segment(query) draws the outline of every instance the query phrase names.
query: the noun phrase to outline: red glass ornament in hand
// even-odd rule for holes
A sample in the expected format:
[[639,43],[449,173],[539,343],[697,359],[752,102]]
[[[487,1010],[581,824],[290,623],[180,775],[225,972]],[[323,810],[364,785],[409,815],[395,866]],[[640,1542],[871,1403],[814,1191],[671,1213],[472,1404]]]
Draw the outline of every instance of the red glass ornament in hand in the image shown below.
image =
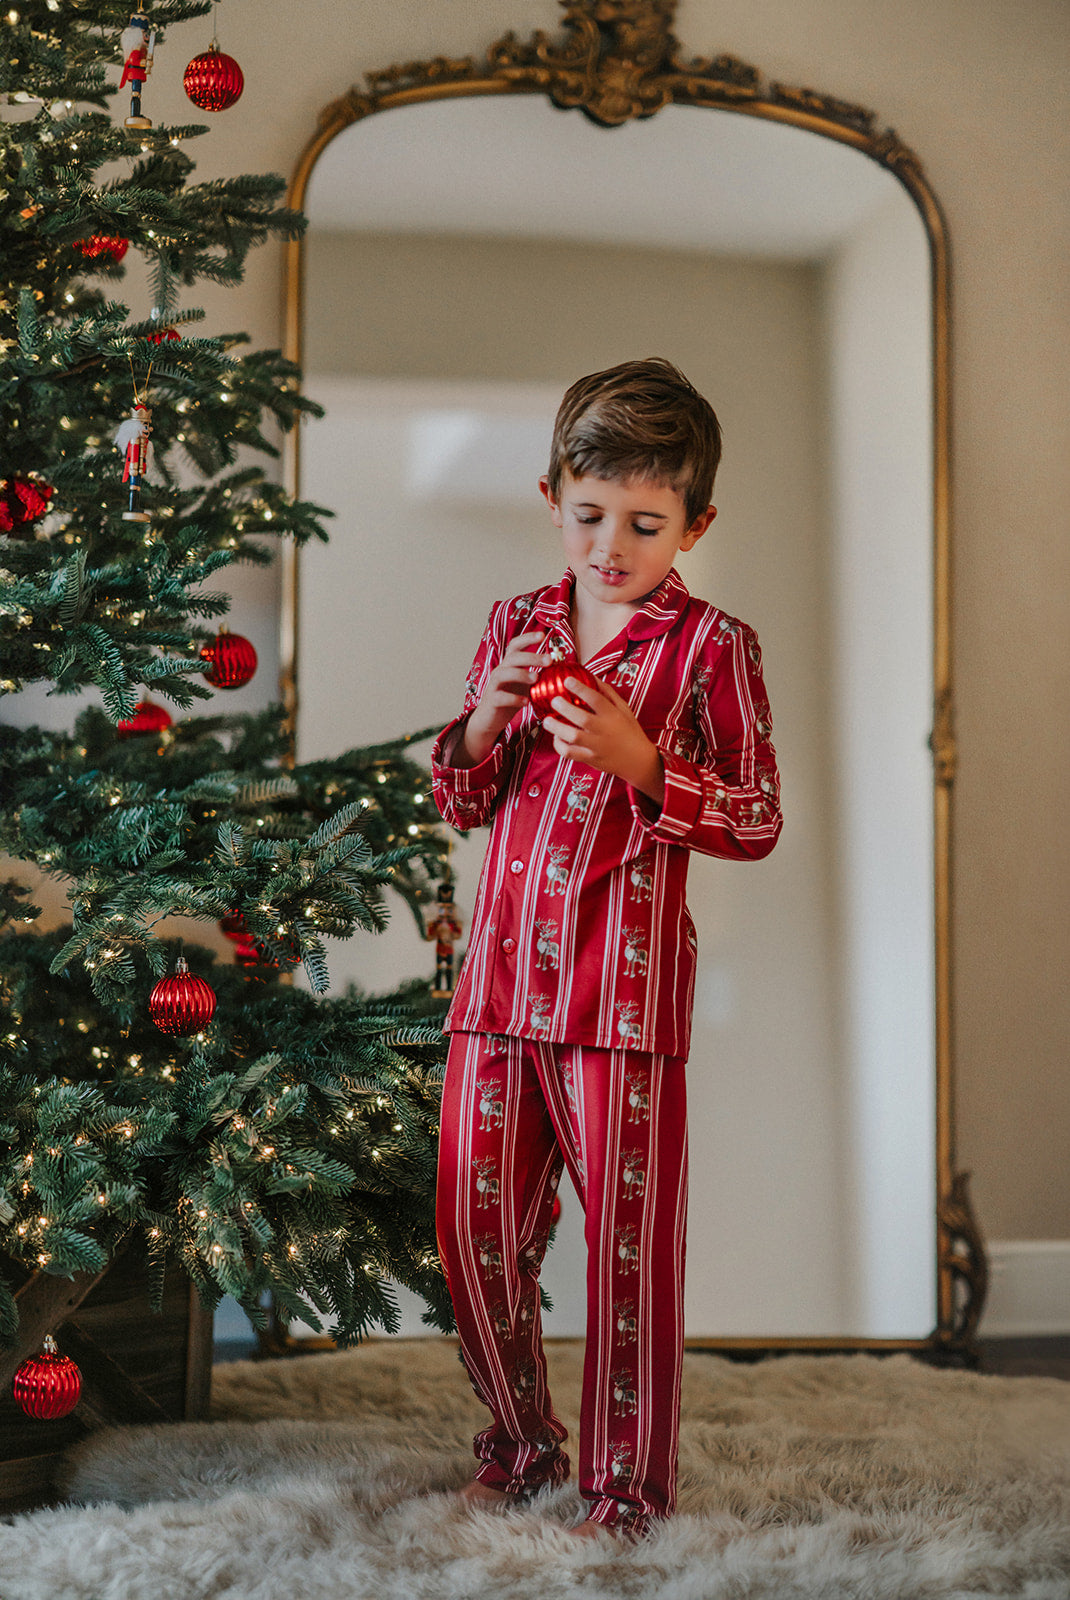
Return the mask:
[[52,1336],[46,1335],[42,1350],[22,1363],[14,1375],[13,1394],[17,1403],[28,1416],[39,1419],[56,1419],[68,1415],[76,1406],[80,1397],[82,1384],[79,1368],[72,1360],[60,1353]]
[[184,1037],[200,1032],[210,1021],[216,1006],[216,995],[207,982],[189,971],[188,964],[182,956],[177,959],[175,975],[159,980],[152,991],[149,1002],[150,1016],[157,1027],[166,1034]]
[[532,683],[530,691],[530,699],[536,718],[540,721],[553,714],[552,701],[558,695],[577,707],[588,709],[586,702],[565,688],[566,679],[572,678],[596,690],[601,688],[600,680],[577,661],[554,661],[551,665],[541,670]]
[[189,98],[202,110],[216,112],[226,109],[237,101],[243,92],[244,82],[242,70],[234,58],[220,51],[214,42],[208,50],[190,61],[184,75],[184,87]]
[[211,645],[205,645],[200,652],[202,659],[210,663],[206,676],[207,682],[220,689],[234,689],[242,686],[251,680],[257,668],[257,653],[250,641],[242,636],[222,629]]

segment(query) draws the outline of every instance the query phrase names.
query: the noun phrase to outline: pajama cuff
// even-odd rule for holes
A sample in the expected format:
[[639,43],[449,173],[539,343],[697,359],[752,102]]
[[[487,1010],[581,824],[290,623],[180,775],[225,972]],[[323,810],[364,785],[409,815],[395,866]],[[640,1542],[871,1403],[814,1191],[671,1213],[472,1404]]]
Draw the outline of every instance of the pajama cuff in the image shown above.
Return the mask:
[[633,816],[651,835],[674,843],[685,842],[692,834],[701,816],[703,805],[703,784],[693,765],[673,753],[661,750],[664,771],[665,793],[660,811],[650,797],[629,786],[628,794]]
[[506,745],[501,737],[481,763],[468,767],[452,766],[452,757],[462,734],[467,715],[456,719],[444,729],[436,741],[431,758],[431,767],[434,780],[451,794],[473,796],[495,792],[506,760]]

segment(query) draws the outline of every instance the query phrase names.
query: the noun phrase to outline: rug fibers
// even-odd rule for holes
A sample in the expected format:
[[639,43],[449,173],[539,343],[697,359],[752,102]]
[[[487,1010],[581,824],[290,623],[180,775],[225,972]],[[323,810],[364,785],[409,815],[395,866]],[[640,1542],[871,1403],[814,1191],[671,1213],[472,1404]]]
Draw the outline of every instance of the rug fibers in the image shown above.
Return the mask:
[[[471,1473],[470,1437],[487,1415],[472,1397],[453,1345],[437,1340],[373,1343],[356,1351],[216,1368],[211,1423],[111,1430],[93,1435],[71,1455],[65,1507],[15,1517],[0,1527],[1,1600],[614,1600],[969,1600],[1002,1595],[1024,1600],[1070,1600],[1070,1383],[931,1369],[903,1356],[787,1357],[746,1366],[696,1352],[685,1359],[679,1514],[639,1545],[573,1541],[566,1530],[582,1513],[574,1483],[544,1495],[531,1509],[498,1514],[466,1511],[451,1494]],[[577,1347],[558,1346],[549,1353],[555,1401],[575,1440],[581,1356]]]

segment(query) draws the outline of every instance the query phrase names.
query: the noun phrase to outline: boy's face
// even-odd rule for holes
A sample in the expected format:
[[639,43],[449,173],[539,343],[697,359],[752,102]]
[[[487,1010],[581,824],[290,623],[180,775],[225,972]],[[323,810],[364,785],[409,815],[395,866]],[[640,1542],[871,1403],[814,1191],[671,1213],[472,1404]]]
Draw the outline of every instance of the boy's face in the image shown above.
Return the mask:
[[642,480],[618,482],[588,475],[578,479],[565,472],[557,499],[544,476],[539,482],[555,525],[562,530],[565,556],[576,577],[577,588],[600,604],[636,610],[667,576],[679,551],[692,549],[717,513],[711,505],[689,527],[682,495],[676,489]]

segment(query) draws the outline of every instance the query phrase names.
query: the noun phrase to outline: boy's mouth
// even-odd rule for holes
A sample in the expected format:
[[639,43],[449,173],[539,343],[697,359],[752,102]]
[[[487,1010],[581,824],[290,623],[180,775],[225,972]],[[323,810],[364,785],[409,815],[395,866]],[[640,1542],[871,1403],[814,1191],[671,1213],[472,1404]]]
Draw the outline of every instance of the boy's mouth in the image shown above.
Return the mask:
[[612,583],[620,583],[627,577],[627,573],[622,569],[591,563],[592,567],[605,582]]

